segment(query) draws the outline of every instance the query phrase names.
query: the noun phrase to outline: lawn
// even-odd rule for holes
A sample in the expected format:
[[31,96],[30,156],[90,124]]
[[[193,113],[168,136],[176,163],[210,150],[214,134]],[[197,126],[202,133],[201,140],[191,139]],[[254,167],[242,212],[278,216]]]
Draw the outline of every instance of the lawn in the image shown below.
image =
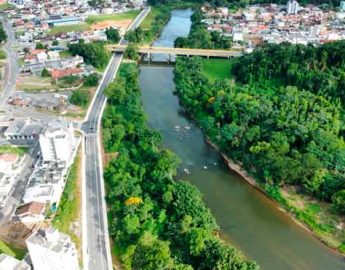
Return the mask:
[[62,51],[60,51],[59,54],[61,58],[68,58],[73,56],[73,55],[70,51],[66,50]]
[[80,224],[81,198],[81,194],[79,179],[80,181],[81,161],[81,156],[79,151],[76,158],[70,170],[70,171],[63,194],[56,214],[52,222],[53,226],[60,231],[70,235],[71,239],[76,245],[79,251],[81,247],[80,238],[73,225],[79,224],[79,233],[81,228]]
[[48,35],[55,35],[60,33],[75,32],[81,32],[86,31],[91,29],[89,25],[85,23],[82,23],[78,24],[61,26],[55,26],[51,28],[50,32],[48,32]]
[[34,75],[30,75],[32,76],[23,77],[25,78],[21,77],[18,80],[16,87],[19,90],[28,91],[26,92],[35,91],[41,91],[45,90],[58,89],[58,85],[53,85],[50,77],[42,77]]
[[1,50],[0,51],[0,59],[3,60],[1,59],[6,59],[6,55],[5,51]]
[[0,146],[0,154],[10,153],[17,154],[21,156],[25,154],[26,152],[27,154],[28,148],[26,147],[20,147],[4,146]]
[[112,14],[96,15],[92,15],[87,17],[86,21],[89,25],[105,21],[109,21],[128,20],[134,20],[139,13],[139,11],[128,11],[130,12]]
[[231,60],[225,59],[209,58],[211,59],[202,59],[202,73],[211,80],[226,79],[231,79],[231,75],[230,70],[231,70],[232,62]]
[[145,18],[141,24],[140,27],[144,29],[150,29],[152,24],[155,19],[156,16],[162,12],[159,8],[155,7],[152,7],[150,12],[149,13]]
[[14,5],[7,3],[3,4],[1,4],[0,7],[0,11],[11,9],[13,9],[16,7]]
[[8,255],[16,258],[20,260],[22,260],[27,252],[25,249],[16,248],[12,246],[11,245],[4,242],[5,241],[0,240],[0,254],[4,253]]

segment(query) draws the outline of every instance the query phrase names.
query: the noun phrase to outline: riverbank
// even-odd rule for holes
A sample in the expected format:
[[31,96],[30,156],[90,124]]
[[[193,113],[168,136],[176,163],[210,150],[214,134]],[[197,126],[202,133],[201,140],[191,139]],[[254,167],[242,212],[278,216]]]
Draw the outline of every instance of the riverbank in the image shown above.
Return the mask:
[[239,251],[220,240],[215,233],[219,228],[214,218],[202,199],[200,191],[193,185],[185,181],[174,181],[179,160],[175,154],[162,145],[160,133],[148,127],[141,100],[141,95],[138,83],[138,69],[136,64],[127,63],[121,65],[118,76],[114,84],[110,84],[106,91],[108,102],[103,117],[103,141],[104,147],[107,152],[119,153],[118,157],[111,160],[106,169],[104,175],[106,186],[106,197],[108,208],[110,234],[116,245],[115,249],[121,260],[124,269],[186,269],[192,267],[196,269],[237,269],[241,267],[250,270],[255,270],[259,269],[256,263],[248,260]]
[[[316,232],[304,222],[298,218],[293,210],[297,211],[294,206],[289,204],[280,202],[276,200],[259,184],[257,180],[238,164],[219,149],[219,147],[209,139],[205,133],[205,142],[212,146],[216,151],[218,151],[226,163],[229,169],[237,174],[248,183],[264,194],[269,198],[275,203],[279,210],[285,213],[298,225],[310,233],[316,238],[329,247],[332,251],[342,255],[345,259],[345,250],[343,250],[334,245],[333,242],[329,240],[329,237],[325,237],[321,235]],[[282,195],[285,200],[287,200],[286,195],[284,196]],[[292,195],[291,192],[287,194]],[[194,117],[192,118],[196,121]]]
[[[306,200],[307,196],[303,196],[301,192],[301,186],[297,189],[293,189],[291,184],[279,184],[278,178],[271,177],[267,171],[266,180],[261,182],[257,179],[263,179],[263,176],[254,164],[255,158],[254,151],[267,151],[272,143],[263,143],[256,146],[253,143],[253,136],[259,136],[260,132],[258,123],[249,135],[245,133],[241,135],[236,134],[242,129],[250,129],[249,125],[241,124],[241,117],[247,119],[252,110],[257,110],[260,105],[253,101],[250,101],[253,97],[250,92],[246,92],[240,89],[236,91],[230,91],[225,99],[226,90],[222,90],[229,87],[228,82],[213,84],[205,79],[202,69],[201,61],[191,61],[185,63],[181,60],[178,64],[175,70],[175,76],[177,76],[177,92],[183,105],[196,120],[203,130],[205,135],[210,137],[206,141],[219,151],[228,164],[229,168],[234,171],[249,183],[273,200],[277,202],[280,210],[286,212],[298,224],[334,250],[344,253],[344,232],[343,227],[344,222],[340,215],[333,214],[330,206],[322,208],[320,203],[313,198]],[[227,150],[239,160],[247,157],[246,168],[251,168],[255,171],[254,176],[245,170],[243,165],[237,163],[226,154]],[[244,147],[240,148],[235,147],[242,144],[241,139],[239,139],[244,137],[251,141],[250,153],[246,152]],[[219,113],[224,110],[228,113],[222,117],[236,119],[233,123],[224,121]],[[243,113],[246,109],[242,107],[246,104],[244,100],[256,106],[256,109],[248,108],[249,112]],[[191,79],[186,74],[186,70],[193,70]],[[204,81],[203,87],[198,86],[198,81]],[[270,159],[261,165],[266,167],[270,162]],[[273,163],[275,157],[272,153],[271,159]],[[241,111],[236,111],[237,105]],[[282,186],[287,186],[283,191]],[[234,104],[228,100],[234,100]],[[323,207],[327,204],[323,202]]]
[[140,26],[143,30],[149,32],[149,34],[146,34],[144,45],[151,45],[159,36],[168,22],[171,18],[171,11],[178,9],[182,9],[195,8],[201,5],[197,3],[187,2],[177,2],[179,1],[173,2],[154,6],[151,9],[151,11],[143,21]]

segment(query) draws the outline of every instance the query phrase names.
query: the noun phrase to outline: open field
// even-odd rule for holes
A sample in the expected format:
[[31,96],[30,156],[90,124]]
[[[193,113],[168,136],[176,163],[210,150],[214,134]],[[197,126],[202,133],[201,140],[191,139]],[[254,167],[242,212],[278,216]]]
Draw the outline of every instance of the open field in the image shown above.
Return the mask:
[[31,91],[40,91],[53,89],[58,88],[57,86],[52,84],[51,82],[51,78],[49,77],[45,77],[45,78],[33,75],[32,76],[22,77],[18,78],[16,89],[30,92]]
[[20,147],[4,146],[0,146],[0,154],[11,153],[16,154],[21,156],[25,154],[26,152],[27,154],[28,148],[26,147]]
[[48,34],[49,35],[55,35],[60,33],[75,32],[79,32],[86,31],[91,29],[89,25],[85,23],[81,23],[79,24],[70,25],[60,26],[56,26],[52,28]]
[[86,23],[90,25],[93,24],[105,21],[111,21],[130,20],[134,20],[139,13],[139,11],[129,11],[129,12],[113,14],[95,15],[88,16],[87,20],[86,18]]
[[16,248],[8,244],[1,240],[0,241],[0,254],[4,253],[8,255],[16,258],[20,260],[23,259],[27,251],[24,249],[22,249]]
[[202,59],[202,67],[203,71],[202,73],[211,80],[226,79],[231,79],[231,74],[230,72],[232,64],[232,61],[227,59],[220,59],[213,58],[209,59]]

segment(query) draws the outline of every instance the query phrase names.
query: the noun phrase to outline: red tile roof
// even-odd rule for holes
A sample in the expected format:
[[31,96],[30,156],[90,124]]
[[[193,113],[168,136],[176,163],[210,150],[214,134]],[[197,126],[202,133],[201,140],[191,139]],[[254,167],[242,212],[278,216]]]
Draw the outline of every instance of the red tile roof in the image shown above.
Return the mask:
[[66,69],[53,69],[51,72],[51,76],[53,80],[54,80],[67,76],[71,75],[75,75],[83,73],[83,69],[81,68],[70,68]]

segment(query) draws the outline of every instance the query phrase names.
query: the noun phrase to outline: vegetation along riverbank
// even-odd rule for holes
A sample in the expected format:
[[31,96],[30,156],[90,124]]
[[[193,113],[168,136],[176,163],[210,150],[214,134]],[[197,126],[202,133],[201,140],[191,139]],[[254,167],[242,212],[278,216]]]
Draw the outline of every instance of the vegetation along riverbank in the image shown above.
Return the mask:
[[182,9],[199,7],[200,3],[197,4],[193,2],[189,1],[170,1],[167,3],[162,4],[158,2],[152,1],[152,5],[151,11],[138,28],[132,31],[128,31],[125,37],[129,42],[137,44],[151,44],[161,33],[163,29],[168,22],[171,17],[171,12],[175,9]]
[[[206,75],[200,58],[177,58],[175,73],[176,90],[184,107],[195,117],[205,133],[219,148],[224,154],[233,160],[257,180],[258,185],[271,197],[281,204],[284,208],[309,227],[321,240],[344,253],[345,244],[344,223],[345,204],[343,175],[345,167],[345,145],[344,140],[343,109],[339,101],[340,97],[335,89],[340,89],[340,69],[343,65],[344,58],[340,54],[345,42],[339,42],[317,48],[306,46],[285,45],[277,46],[269,45],[253,54],[235,60],[232,65],[232,76],[229,69],[229,77],[234,76],[236,83],[229,80],[210,80]],[[317,80],[321,70],[333,79],[332,88],[321,87]],[[298,80],[289,80],[290,76],[304,77]],[[314,61],[308,61],[310,53]],[[299,75],[298,70],[304,70]],[[337,93],[333,97],[331,93]]]
[[187,182],[174,180],[179,161],[175,154],[163,147],[160,134],[148,127],[141,103],[141,96],[138,84],[138,69],[136,64],[127,63],[121,65],[117,79],[104,91],[108,97],[108,103],[102,120],[104,149],[108,152],[118,152],[117,158],[112,159],[105,170],[106,191],[106,197],[108,208],[110,234],[115,244],[115,250],[125,269],[258,269],[257,264],[245,259],[239,251],[221,241],[217,235],[218,225],[203,201],[201,194],[196,188]]

